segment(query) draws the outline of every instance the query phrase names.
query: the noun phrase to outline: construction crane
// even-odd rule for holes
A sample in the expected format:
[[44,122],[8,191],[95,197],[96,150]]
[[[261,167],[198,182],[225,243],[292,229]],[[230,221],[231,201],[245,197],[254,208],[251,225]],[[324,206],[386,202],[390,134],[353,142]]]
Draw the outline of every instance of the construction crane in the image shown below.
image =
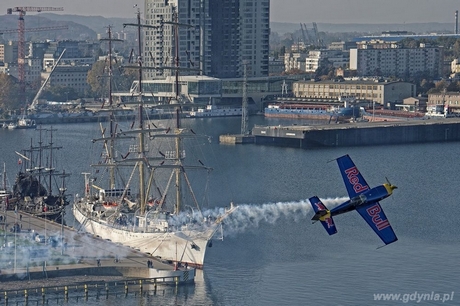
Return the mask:
[[318,46],[322,48],[323,46],[324,48],[324,43],[322,39],[319,34],[318,28],[316,22],[313,22],[313,28],[315,35]]
[[306,47],[309,42],[308,40],[307,42],[307,37],[305,31],[306,33],[306,26],[304,31],[304,27],[302,23],[300,23],[301,32],[302,34],[303,40],[305,47]]
[[[54,26],[50,27],[42,27],[25,29],[24,32],[36,32],[41,31],[60,30],[64,30],[68,29],[68,26]],[[3,29],[5,30],[0,30],[0,35],[5,34],[9,34],[18,33],[18,29]]]
[[37,93],[31,103],[30,108],[32,110],[34,110],[38,102],[38,99],[43,90],[51,77],[55,69],[58,65],[61,59],[66,51],[66,49],[64,49],[53,66],[48,77],[47,77]]
[[20,91],[21,99],[24,100],[25,90],[25,36],[24,34],[26,30],[25,28],[24,19],[26,12],[31,12],[54,11],[63,11],[63,7],[28,7],[16,7],[7,9],[7,14],[11,14],[15,12],[19,13],[18,24],[18,77],[20,85]]
[[307,28],[307,27],[306,23],[302,24],[304,25],[305,33],[309,43],[311,44],[313,41],[311,37]]

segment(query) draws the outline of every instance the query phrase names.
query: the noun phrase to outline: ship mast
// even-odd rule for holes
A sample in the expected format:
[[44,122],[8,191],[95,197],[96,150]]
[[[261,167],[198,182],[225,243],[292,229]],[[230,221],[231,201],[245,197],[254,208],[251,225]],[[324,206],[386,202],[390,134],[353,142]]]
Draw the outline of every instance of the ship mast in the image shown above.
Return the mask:
[[115,183],[115,169],[114,165],[115,153],[114,143],[115,133],[115,121],[113,109],[113,99],[112,94],[113,88],[112,84],[113,74],[113,68],[112,64],[113,60],[112,55],[112,41],[122,42],[124,40],[118,39],[113,39],[112,36],[111,26],[108,26],[108,38],[99,39],[102,41],[108,41],[109,49],[108,58],[109,64],[108,79],[109,93],[108,97],[109,101],[109,108],[111,109],[110,116],[109,120],[110,120],[109,128],[110,138],[109,147],[106,151],[108,155],[108,160],[111,165],[109,168],[109,180],[110,188],[112,189],[116,188]]
[[[143,67],[141,31],[141,28],[149,28],[156,29],[160,27],[154,26],[149,25],[141,24],[140,9],[138,9],[136,15],[137,13],[137,23],[133,24],[129,23],[124,23],[123,27],[129,26],[133,26],[137,27],[138,37],[138,66],[137,64],[138,72],[138,115],[139,119],[138,148],[138,156],[139,160],[143,160],[145,156],[145,145],[143,111],[143,101],[142,94],[143,96],[142,81],[142,71]],[[145,166],[143,161],[138,163],[139,175],[139,192],[140,214],[144,216],[146,209],[146,197],[145,174]],[[128,66],[127,68],[132,68]]]
[[182,138],[180,135],[183,131],[181,124],[181,104],[179,94],[180,94],[179,73],[180,69],[193,70],[201,71],[200,69],[188,68],[180,68],[179,47],[179,27],[193,28],[194,26],[190,24],[179,23],[178,11],[173,11],[173,22],[164,22],[167,24],[171,24],[174,28],[175,51],[174,49],[175,66],[171,68],[175,70],[175,97],[177,105],[175,110],[176,118],[176,130],[175,149],[176,167],[175,171],[176,187],[176,199],[175,212],[177,215],[180,211],[182,206],[182,178],[185,174],[185,171],[181,161],[185,158],[182,147]]
[[48,195],[51,196],[52,194],[52,174],[54,170],[52,163],[53,163],[53,131],[55,131],[51,126],[50,133],[50,143],[49,141],[50,148],[49,167],[50,168],[46,169],[49,173],[49,182]]
[[[176,134],[180,134],[181,123],[181,119],[179,99],[179,68],[180,64],[179,55],[179,43],[178,34],[179,30],[178,23],[178,12],[175,12],[174,19],[175,24],[174,27],[175,51],[175,96],[177,104],[176,111]],[[181,180],[182,172],[182,167],[178,167],[175,169],[176,183],[176,200],[175,213],[177,214],[180,212],[182,195],[182,184]],[[176,150],[175,154],[177,162],[176,162],[179,166],[181,163],[181,138],[176,136],[175,141],[175,146]]]
[[182,178],[184,170],[182,166],[182,159],[184,158],[184,154],[182,154],[182,147],[181,138],[180,134],[182,133],[181,120],[181,105],[179,97],[180,86],[179,83],[179,72],[180,68],[179,49],[179,26],[184,26],[190,28],[194,26],[187,24],[183,24],[178,22],[178,12],[174,10],[173,15],[173,22],[164,22],[165,24],[169,24],[173,26],[174,30],[174,43],[175,47],[174,54],[174,67],[170,67],[175,70],[175,100],[176,106],[175,110],[176,120],[175,135],[176,133],[175,142],[175,152],[176,166],[175,170],[176,196],[176,203],[174,213],[178,214],[180,212],[182,204]]

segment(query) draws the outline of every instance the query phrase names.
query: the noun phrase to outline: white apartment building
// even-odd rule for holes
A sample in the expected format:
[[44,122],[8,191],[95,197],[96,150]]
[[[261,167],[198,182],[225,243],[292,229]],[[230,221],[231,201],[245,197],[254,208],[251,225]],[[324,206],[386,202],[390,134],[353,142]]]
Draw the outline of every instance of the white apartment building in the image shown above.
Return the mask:
[[5,48],[4,44],[0,44],[0,62],[4,63],[5,61],[4,62],[5,52]]
[[384,76],[407,77],[416,76],[425,73],[433,77],[437,77],[442,75],[443,61],[443,47],[433,47],[428,44],[420,44],[419,48],[402,48],[400,44],[396,42],[390,42],[379,40],[373,40],[371,41],[364,41],[357,43],[357,48],[350,49],[350,70],[356,70],[358,76]]
[[460,73],[460,63],[459,59],[454,59],[451,63],[451,73],[456,74]]
[[296,52],[294,53],[285,53],[284,55],[284,59],[285,71],[287,72],[294,69],[298,69],[304,71],[305,71],[305,63],[306,59],[308,56],[308,54],[304,52]]
[[293,83],[293,95],[298,98],[327,99],[337,99],[341,96],[352,96],[359,100],[375,101],[374,102],[385,106],[389,103],[401,102],[406,98],[411,97],[416,95],[416,85],[406,82],[394,82],[367,80],[350,80],[338,81],[334,80],[318,81],[311,80],[309,81],[299,81]]
[[328,50],[315,50],[309,51],[308,57],[305,60],[305,67],[304,71],[309,72],[315,72],[326,60],[332,64],[335,69],[340,67],[344,68],[348,67],[349,63],[349,52],[340,50],[332,50],[326,49]]

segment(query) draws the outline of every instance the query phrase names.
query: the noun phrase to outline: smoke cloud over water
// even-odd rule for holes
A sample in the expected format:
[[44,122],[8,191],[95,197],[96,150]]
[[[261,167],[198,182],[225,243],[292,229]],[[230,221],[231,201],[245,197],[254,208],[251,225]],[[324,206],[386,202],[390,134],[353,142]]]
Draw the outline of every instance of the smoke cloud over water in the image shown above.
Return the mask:
[[[242,233],[250,229],[258,228],[261,223],[274,224],[282,218],[297,222],[308,220],[312,217],[312,206],[308,200],[301,200],[299,201],[287,202],[267,203],[259,205],[251,204],[237,204],[238,208],[224,220],[225,234],[232,235]],[[214,219],[225,214],[225,208],[216,208],[203,211],[203,216],[209,219]],[[346,197],[334,198],[321,199],[324,204],[330,209],[348,200],[347,196]],[[175,217],[177,217],[176,221],[184,222],[191,217],[185,213]],[[200,219],[196,213],[194,217],[197,221]]]

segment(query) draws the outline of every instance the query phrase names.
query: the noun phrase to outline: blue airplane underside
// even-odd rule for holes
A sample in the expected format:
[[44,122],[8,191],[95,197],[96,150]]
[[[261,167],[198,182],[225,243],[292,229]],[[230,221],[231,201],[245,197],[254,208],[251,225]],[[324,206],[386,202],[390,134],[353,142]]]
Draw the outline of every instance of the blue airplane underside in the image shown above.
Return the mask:
[[346,155],[337,159],[338,164],[349,195],[350,199],[342,204],[330,210],[323,204],[319,198],[315,196],[310,198],[309,200],[316,214],[312,218],[313,223],[319,220],[330,236],[338,232],[332,217],[355,210],[358,212],[385,244],[389,244],[398,240],[378,201],[385,199],[391,195],[393,191],[396,187],[388,182],[371,189],[348,155]]

